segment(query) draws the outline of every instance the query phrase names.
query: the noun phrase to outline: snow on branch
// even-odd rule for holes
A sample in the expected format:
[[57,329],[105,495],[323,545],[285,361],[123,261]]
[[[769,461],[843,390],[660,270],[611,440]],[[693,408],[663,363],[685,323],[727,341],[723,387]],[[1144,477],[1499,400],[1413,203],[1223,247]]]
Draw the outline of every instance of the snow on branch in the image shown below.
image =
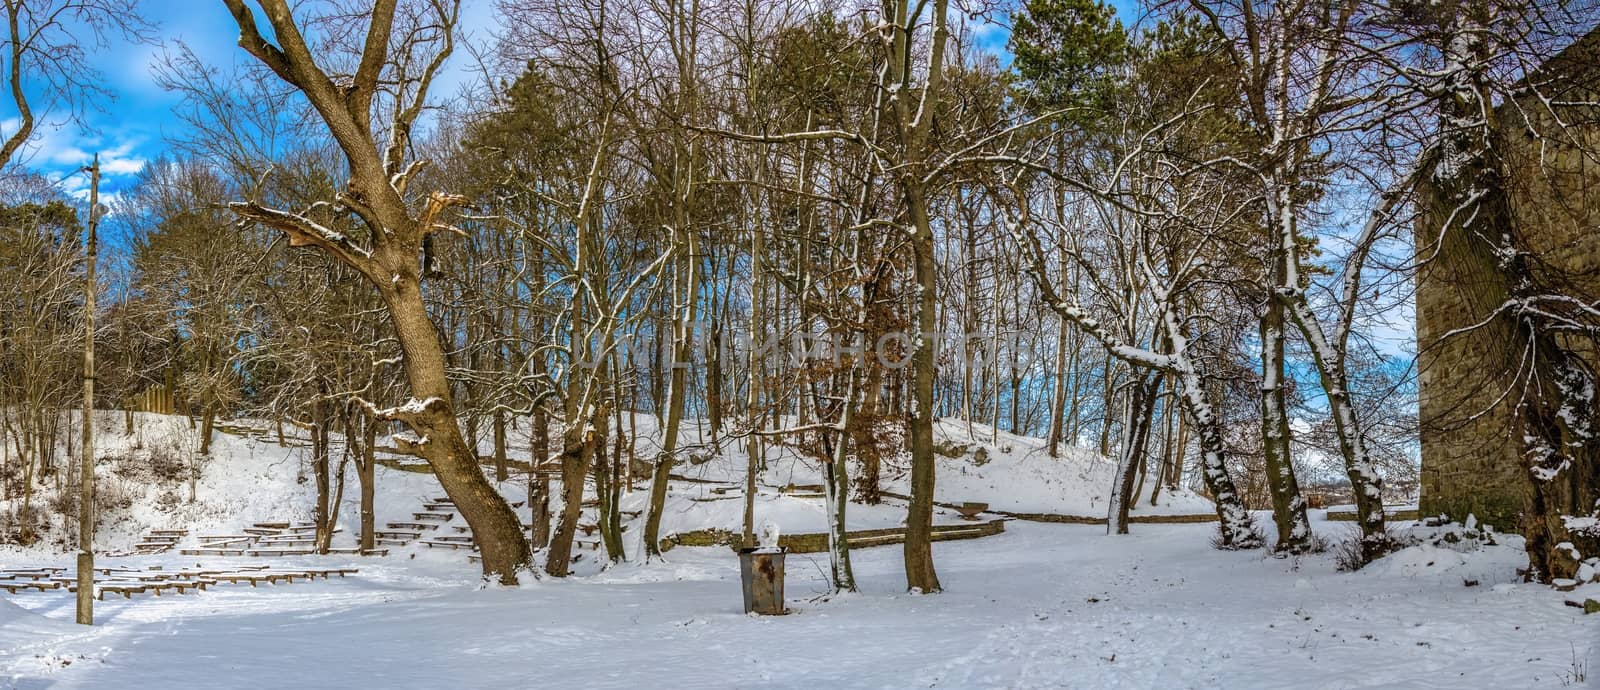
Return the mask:
[[363,271],[370,258],[370,253],[352,241],[344,234],[322,225],[301,214],[267,208],[254,201],[229,203],[229,208],[241,218],[259,223],[280,231],[288,238],[290,246],[315,246],[333,255],[342,262]]

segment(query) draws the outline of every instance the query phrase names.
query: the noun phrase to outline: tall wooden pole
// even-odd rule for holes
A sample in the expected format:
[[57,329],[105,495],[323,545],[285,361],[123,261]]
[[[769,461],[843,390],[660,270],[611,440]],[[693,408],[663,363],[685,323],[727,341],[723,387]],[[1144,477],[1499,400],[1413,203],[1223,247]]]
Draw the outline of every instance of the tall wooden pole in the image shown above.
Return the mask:
[[97,254],[98,190],[100,171],[97,153],[92,164],[88,169],[91,174],[89,213],[86,238],[85,309],[85,336],[83,380],[84,399],[82,409],[82,463],[80,479],[79,533],[80,549],[77,560],[78,584],[76,604],[76,619],[79,624],[93,625],[94,579],[93,539],[95,524],[95,508],[93,424],[95,367],[94,363],[94,329],[97,288],[95,274]]

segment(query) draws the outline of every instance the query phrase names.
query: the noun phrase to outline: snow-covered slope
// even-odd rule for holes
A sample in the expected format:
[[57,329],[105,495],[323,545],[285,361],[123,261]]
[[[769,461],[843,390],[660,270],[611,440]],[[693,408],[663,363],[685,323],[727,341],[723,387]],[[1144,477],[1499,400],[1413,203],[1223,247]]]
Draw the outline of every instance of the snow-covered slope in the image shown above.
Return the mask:
[[[150,529],[189,528],[191,535],[229,533],[258,521],[311,520],[316,496],[304,437],[290,427],[287,447],[278,446],[275,433],[251,433],[240,428],[268,432],[266,422],[241,420],[231,433],[217,432],[209,459],[195,455],[196,434],[186,417],[139,414],[132,434],[124,434],[120,419],[101,421],[99,482],[103,515],[96,545],[103,551],[125,551]],[[982,501],[999,510],[1104,517],[1114,463],[1084,449],[1064,448],[1062,458],[1049,458],[1041,440],[994,432],[981,425],[944,420],[937,429],[939,455],[937,501],[946,502]],[[704,424],[691,419],[680,431],[677,469],[663,517],[662,536],[708,528],[738,530],[742,524],[747,444],[739,438],[712,438]],[[791,496],[785,487],[821,484],[821,465],[792,444],[765,443],[764,471],[758,477],[757,522],[775,522],[786,533],[819,532],[827,528],[823,501],[802,489]],[[430,473],[377,468],[377,524],[408,520],[426,498],[442,494]],[[904,502],[891,498],[878,505],[852,504],[849,509],[850,529],[870,529],[903,525]],[[1209,501],[1188,491],[1162,492],[1158,506],[1148,505],[1148,482],[1134,514],[1211,512]],[[73,516],[54,515],[53,538],[30,547],[0,546],[0,556],[36,556],[69,551]],[[347,529],[335,538],[335,545],[353,545],[360,501],[353,462],[347,466],[339,523]],[[661,446],[661,433],[651,415],[635,415],[627,424],[638,433],[633,453],[640,458],[654,458]],[[884,459],[884,490],[904,494],[909,459],[902,453]],[[521,463],[529,460],[528,426],[510,429],[510,459]],[[515,472],[499,488],[511,503],[523,503],[527,496],[525,476]],[[624,511],[644,511],[648,500],[647,483],[640,479],[622,501]],[[34,508],[45,515],[52,488],[36,494]],[[955,512],[940,508],[935,522],[959,521]],[[337,473],[344,450],[335,442],[332,462]],[[630,549],[642,531],[641,524],[630,526]],[[490,455],[492,441],[485,435],[479,452]],[[199,475],[192,488],[186,478],[195,469]]]

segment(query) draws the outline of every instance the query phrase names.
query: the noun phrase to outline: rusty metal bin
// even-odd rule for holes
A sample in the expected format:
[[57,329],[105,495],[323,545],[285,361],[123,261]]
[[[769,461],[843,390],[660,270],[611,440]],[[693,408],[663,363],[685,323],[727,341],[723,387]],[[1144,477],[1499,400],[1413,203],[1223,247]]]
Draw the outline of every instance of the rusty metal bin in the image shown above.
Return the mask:
[[762,615],[786,615],[784,592],[784,565],[787,548],[760,547],[740,549],[739,554],[745,614],[753,612]]

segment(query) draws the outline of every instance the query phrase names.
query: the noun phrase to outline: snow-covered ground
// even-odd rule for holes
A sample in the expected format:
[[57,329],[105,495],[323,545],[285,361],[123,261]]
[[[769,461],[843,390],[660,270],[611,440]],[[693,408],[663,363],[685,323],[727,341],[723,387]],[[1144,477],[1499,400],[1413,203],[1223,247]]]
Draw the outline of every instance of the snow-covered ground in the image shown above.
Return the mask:
[[945,593],[931,596],[904,595],[897,547],[856,551],[862,594],[822,599],[821,557],[791,556],[787,567],[790,616],[760,618],[741,615],[736,562],[723,548],[677,548],[667,564],[624,565],[591,577],[537,582],[516,590],[479,589],[476,571],[461,559],[361,559],[356,578],[260,588],[223,587],[195,595],[105,601],[93,630],[70,625],[71,599],[63,593],[19,595],[0,605],[0,685],[61,688],[504,687],[642,688],[655,687],[976,687],[1480,688],[1559,687],[1600,658],[1600,618],[1568,607],[1549,588],[1516,583],[1517,548],[1504,546],[1463,554],[1419,547],[1355,574],[1336,572],[1328,555],[1296,561],[1212,550],[1206,525],[1137,525],[1133,535],[1109,538],[1100,527],[1015,522],[999,537],[934,545]]
[[[789,617],[741,616],[737,563],[728,549],[679,547],[662,563],[640,564],[637,518],[625,536],[631,561],[605,570],[586,556],[570,579],[533,581],[518,589],[482,588],[478,568],[461,552],[399,546],[384,558],[314,557],[271,559],[272,565],[354,566],[361,572],[350,578],[254,588],[234,585],[181,596],[110,598],[97,605],[97,627],[76,627],[67,592],[0,595],[0,688],[467,687],[944,687],[1512,688],[1576,684],[1600,658],[1600,615],[1585,616],[1548,587],[1520,584],[1515,571],[1524,558],[1514,537],[1472,551],[1415,545],[1356,573],[1337,572],[1331,553],[1291,560],[1211,549],[1212,524],[1135,524],[1131,536],[1106,536],[1102,526],[1010,521],[1004,534],[933,546],[945,593],[929,596],[905,595],[899,546],[853,550],[861,594],[826,597],[824,554],[790,555],[788,565]],[[234,531],[254,521],[308,519],[314,502],[305,449],[220,434],[190,503],[186,485],[156,482],[134,470],[119,491],[128,503],[101,532],[101,550],[124,549],[150,528],[189,527],[192,535]],[[1111,463],[1082,449],[1049,459],[1038,441],[944,421],[938,435],[946,449],[965,448],[939,461],[940,501],[984,500],[999,510],[1103,516]],[[709,527],[738,529],[745,458],[738,443],[716,448],[692,425],[680,439],[684,460],[670,494],[661,534]],[[817,466],[787,447],[772,446],[761,482],[757,520],[777,522],[786,534],[824,529],[821,500],[780,494],[779,486],[818,482]],[[378,468],[378,523],[405,519],[440,488],[429,474]],[[182,420],[145,417],[135,437],[106,436],[112,454],[184,436]],[[67,550],[44,541],[27,549],[0,547],[0,566],[71,565]],[[227,566],[261,560],[170,555],[100,559],[101,565]],[[850,505],[852,529],[899,525],[905,509],[891,500],[882,506]],[[1210,512],[1204,498],[1180,490],[1141,512]],[[353,475],[342,502],[340,545],[354,544],[357,494]],[[639,452],[647,457],[659,440],[650,418],[640,416]],[[1322,521],[1313,524],[1324,537],[1343,538],[1352,525]],[[521,475],[499,487],[513,503],[525,499]],[[886,463],[887,489],[901,486],[896,460]],[[641,509],[646,491],[625,496],[623,510]],[[524,432],[517,432],[512,448],[527,449]]]

